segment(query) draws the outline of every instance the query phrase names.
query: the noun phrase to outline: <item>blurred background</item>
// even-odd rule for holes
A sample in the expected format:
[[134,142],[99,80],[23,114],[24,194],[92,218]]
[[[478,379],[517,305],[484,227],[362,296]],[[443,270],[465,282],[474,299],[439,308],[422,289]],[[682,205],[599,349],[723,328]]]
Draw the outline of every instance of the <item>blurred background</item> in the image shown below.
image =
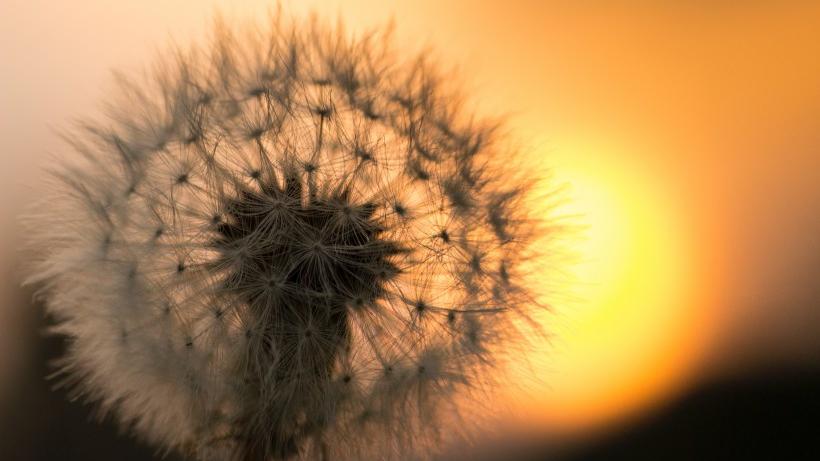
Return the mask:
[[[543,318],[552,334],[532,360],[539,381],[524,395],[511,393],[507,398],[527,408],[504,430],[490,435],[476,452],[457,450],[448,459],[724,459],[767,452],[781,459],[819,459],[820,419],[820,3],[799,1],[537,1],[419,0],[397,1],[282,1],[285,14],[302,17],[312,10],[329,19],[342,18],[353,32],[395,20],[398,49],[413,53],[430,46],[441,63],[456,68],[480,113],[506,115],[512,133],[555,181],[566,185],[567,201],[558,211],[584,224],[583,235],[568,243],[579,256],[567,269],[574,281],[553,302],[554,313]],[[42,335],[46,322],[30,291],[18,289],[20,258],[16,217],[37,193],[38,171],[47,155],[65,150],[56,133],[76,118],[96,113],[112,81],[111,70],[138,69],[170,42],[184,43],[205,37],[217,7],[230,19],[261,18],[274,3],[268,1],[164,0],[76,1],[0,0],[0,460],[106,459],[152,460],[153,450],[119,433],[110,421],[97,425],[91,408],[49,388],[47,360],[59,355],[61,340]]]

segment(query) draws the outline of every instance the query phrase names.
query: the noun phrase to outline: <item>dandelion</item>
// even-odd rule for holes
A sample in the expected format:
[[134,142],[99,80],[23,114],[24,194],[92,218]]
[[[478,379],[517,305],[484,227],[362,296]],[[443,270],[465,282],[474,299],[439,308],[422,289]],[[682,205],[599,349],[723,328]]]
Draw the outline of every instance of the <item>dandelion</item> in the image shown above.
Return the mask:
[[162,449],[201,459],[261,460],[425,458],[431,455],[445,425],[455,420],[459,404],[494,382],[498,359],[521,341],[521,320],[540,307],[521,273],[541,228],[527,215],[525,174],[508,167],[513,157],[499,146],[497,124],[481,122],[461,111],[455,92],[447,90],[442,74],[425,59],[396,60],[384,33],[349,38],[343,31],[314,23],[286,22],[276,15],[268,27],[239,34],[219,25],[211,46],[166,56],[147,79],[123,78],[103,120],[85,123],[69,137],[72,151],[53,166],[51,194],[32,216],[31,245],[38,253],[29,281],[40,284],[57,332],[69,338],[69,348],[57,371],[76,393],[112,412],[122,424]]

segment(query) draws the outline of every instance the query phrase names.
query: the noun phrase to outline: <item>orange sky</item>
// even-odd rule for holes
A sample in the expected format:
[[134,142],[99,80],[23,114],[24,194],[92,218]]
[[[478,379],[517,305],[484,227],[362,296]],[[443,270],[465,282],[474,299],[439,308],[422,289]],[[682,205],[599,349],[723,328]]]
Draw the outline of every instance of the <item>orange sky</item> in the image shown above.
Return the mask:
[[[537,361],[545,384],[539,391],[541,418],[557,430],[589,426],[646,408],[705,374],[813,353],[818,345],[816,276],[820,277],[820,129],[820,4],[809,2],[693,2],[643,1],[621,2],[420,0],[391,3],[373,0],[284,2],[296,16],[313,8],[331,17],[339,13],[353,29],[395,18],[399,43],[414,49],[430,43],[443,63],[457,66],[478,106],[485,112],[509,114],[510,126],[544,168],[569,185],[572,202],[561,211],[579,215],[588,228],[586,239],[574,243],[582,261],[571,269],[579,281],[572,287],[576,301],[556,303],[556,314],[545,319],[557,336]],[[0,76],[0,108],[0,134],[4,175],[0,207],[9,211],[21,201],[17,178],[33,171],[33,161],[59,145],[49,126],[63,126],[70,117],[89,113],[104,91],[109,69],[144,62],[171,37],[183,42],[204,32],[213,6],[230,2],[179,0],[45,2],[11,0],[0,20],[0,50],[6,69]],[[244,17],[263,10],[269,2],[249,0],[225,8],[229,16]]]

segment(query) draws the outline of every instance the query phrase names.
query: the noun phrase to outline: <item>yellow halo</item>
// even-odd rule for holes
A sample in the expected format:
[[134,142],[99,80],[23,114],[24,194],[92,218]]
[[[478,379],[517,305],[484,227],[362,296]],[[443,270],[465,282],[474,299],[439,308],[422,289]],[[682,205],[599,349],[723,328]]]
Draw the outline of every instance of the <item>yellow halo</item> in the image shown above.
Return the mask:
[[577,299],[573,302],[555,305],[555,311],[543,319],[553,333],[550,344],[543,348],[536,361],[546,387],[539,391],[541,402],[536,418],[548,424],[551,430],[562,432],[598,427],[644,410],[685,385],[710,334],[692,266],[692,238],[685,224],[685,214],[670,196],[669,191],[638,165],[629,164],[629,156],[599,155],[601,148],[578,144],[559,148],[567,157],[549,157],[555,164],[555,178],[569,185],[569,200],[556,211],[562,215],[572,215],[585,229],[573,248],[579,259],[572,270],[578,281],[572,291]]

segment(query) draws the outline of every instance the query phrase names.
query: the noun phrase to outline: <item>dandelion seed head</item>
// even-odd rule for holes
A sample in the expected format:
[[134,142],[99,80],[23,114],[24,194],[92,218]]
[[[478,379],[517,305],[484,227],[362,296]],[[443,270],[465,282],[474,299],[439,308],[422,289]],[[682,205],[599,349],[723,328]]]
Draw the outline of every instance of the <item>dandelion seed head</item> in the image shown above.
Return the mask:
[[156,446],[198,458],[243,460],[424,458],[433,454],[441,429],[458,407],[456,400],[493,383],[491,368],[510,342],[521,341],[516,322],[540,307],[532,290],[514,267],[532,261],[540,227],[525,211],[526,185],[508,167],[512,159],[498,147],[497,126],[464,113],[434,65],[422,58],[399,60],[379,32],[356,38],[319,23],[288,22],[276,15],[266,27],[241,34],[219,25],[210,44],[162,58],[148,80],[123,79],[104,120],[87,123],[70,138],[73,151],[55,166],[53,193],[32,216],[31,245],[41,254],[29,280],[41,284],[57,328],[71,342],[61,372],[78,390]]

